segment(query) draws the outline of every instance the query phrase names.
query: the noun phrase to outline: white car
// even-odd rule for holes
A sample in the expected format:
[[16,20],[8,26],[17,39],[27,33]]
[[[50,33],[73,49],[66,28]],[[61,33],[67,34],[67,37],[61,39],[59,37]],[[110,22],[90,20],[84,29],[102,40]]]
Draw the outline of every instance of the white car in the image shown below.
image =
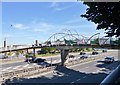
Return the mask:
[[114,57],[112,56],[109,56],[105,57],[105,61],[104,59],[105,63],[112,63],[114,61]]

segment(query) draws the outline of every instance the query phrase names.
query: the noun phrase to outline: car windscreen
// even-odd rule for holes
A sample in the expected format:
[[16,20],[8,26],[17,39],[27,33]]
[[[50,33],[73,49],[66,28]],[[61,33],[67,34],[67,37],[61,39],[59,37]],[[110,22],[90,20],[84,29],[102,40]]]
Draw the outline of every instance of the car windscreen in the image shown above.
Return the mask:
[[107,59],[112,59],[110,58],[106,57],[108,58],[104,58]]

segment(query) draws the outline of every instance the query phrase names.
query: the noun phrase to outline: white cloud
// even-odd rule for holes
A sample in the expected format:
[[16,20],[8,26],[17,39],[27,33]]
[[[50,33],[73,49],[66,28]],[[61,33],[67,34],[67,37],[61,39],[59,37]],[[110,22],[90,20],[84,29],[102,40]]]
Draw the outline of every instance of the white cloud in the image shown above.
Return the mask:
[[35,23],[30,26],[33,30],[30,31],[39,32],[47,32],[52,29],[54,29],[54,26],[53,25],[46,22],[37,22]]
[[58,7],[59,6],[58,2],[52,2],[50,6],[50,8],[54,7]]
[[54,2],[52,3],[51,4],[49,8],[53,8],[53,10],[57,11],[61,11],[72,7],[76,4],[74,2],[72,5],[66,6],[62,6],[62,3]]
[[13,27],[17,29],[28,29],[29,27],[19,23],[17,24],[13,24]]

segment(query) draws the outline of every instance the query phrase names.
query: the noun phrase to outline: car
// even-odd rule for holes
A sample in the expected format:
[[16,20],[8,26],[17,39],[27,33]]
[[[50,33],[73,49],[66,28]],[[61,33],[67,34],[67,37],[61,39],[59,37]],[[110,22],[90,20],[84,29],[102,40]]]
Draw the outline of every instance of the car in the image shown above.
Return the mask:
[[80,55],[85,55],[87,53],[83,52],[80,52]]
[[46,59],[39,58],[35,58],[33,61],[33,63],[37,63],[46,61]]
[[51,65],[49,63],[45,62],[44,62],[37,63],[43,67],[49,67]]
[[74,58],[76,56],[72,55],[69,55],[69,58]]
[[84,59],[88,58],[88,56],[80,56],[80,59]]
[[91,53],[93,54],[92,55],[100,54],[99,53],[95,51]]
[[26,58],[25,62],[31,63],[33,61],[32,58]]
[[107,63],[112,63],[114,61],[114,57],[112,56],[107,56],[106,58],[105,56],[104,62]]
[[102,50],[103,53],[108,51],[106,50]]

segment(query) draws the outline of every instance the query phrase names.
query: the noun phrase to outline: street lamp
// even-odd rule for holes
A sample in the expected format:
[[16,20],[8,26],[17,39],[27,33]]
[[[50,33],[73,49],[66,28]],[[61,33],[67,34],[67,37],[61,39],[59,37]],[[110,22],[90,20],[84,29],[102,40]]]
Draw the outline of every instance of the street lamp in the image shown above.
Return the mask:
[[[12,42],[11,44],[12,40],[13,39],[8,40],[11,41],[10,44],[10,54],[11,52],[12,48],[11,50]],[[10,32],[11,34],[11,30],[13,26],[11,23],[10,28]],[[12,60],[12,55],[11,58]],[[11,38],[12,38],[12,37],[11,36]]]

